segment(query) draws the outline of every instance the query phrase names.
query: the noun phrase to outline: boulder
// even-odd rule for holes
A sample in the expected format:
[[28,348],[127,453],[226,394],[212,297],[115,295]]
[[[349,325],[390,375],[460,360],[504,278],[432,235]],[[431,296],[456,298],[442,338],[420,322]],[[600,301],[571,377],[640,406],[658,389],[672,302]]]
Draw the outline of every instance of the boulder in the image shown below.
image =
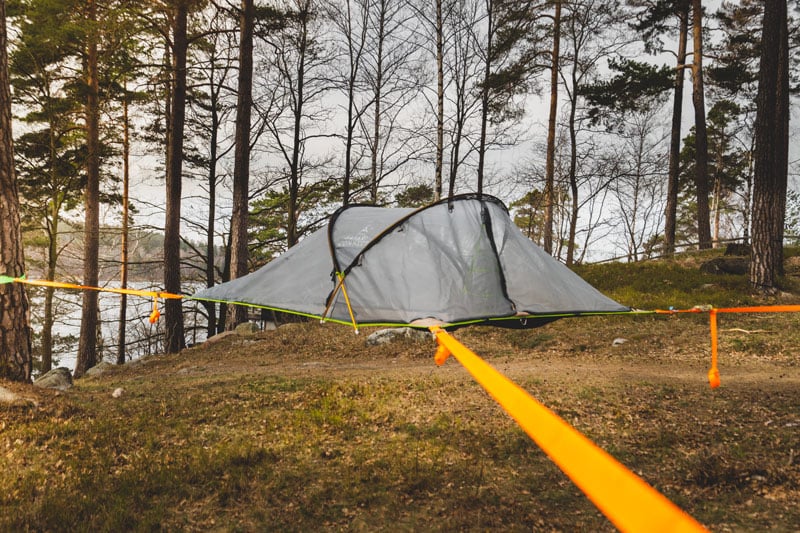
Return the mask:
[[207,344],[213,344],[218,342],[228,337],[236,335],[235,331],[224,331],[207,339],[205,342]]
[[749,257],[724,256],[715,258],[703,263],[700,267],[700,271],[711,274],[727,274],[740,275],[747,274],[749,270]]
[[738,256],[749,257],[751,253],[751,248],[749,245],[742,243],[737,243],[728,243],[725,250],[724,255],[727,256]]
[[99,375],[105,372],[110,369],[114,368],[115,365],[109,362],[105,361],[101,361],[100,363],[91,368],[86,371],[85,375],[88,376]]
[[429,342],[433,336],[428,331],[407,327],[401,328],[390,328],[378,330],[367,337],[366,341],[367,345],[374,346],[392,343],[401,340],[410,340],[416,342]]
[[39,377],[32,385],[42,388],[54,389],[64,391],[72,387],[73,383],[72,375],[69,369],[64,367],[58,367]]

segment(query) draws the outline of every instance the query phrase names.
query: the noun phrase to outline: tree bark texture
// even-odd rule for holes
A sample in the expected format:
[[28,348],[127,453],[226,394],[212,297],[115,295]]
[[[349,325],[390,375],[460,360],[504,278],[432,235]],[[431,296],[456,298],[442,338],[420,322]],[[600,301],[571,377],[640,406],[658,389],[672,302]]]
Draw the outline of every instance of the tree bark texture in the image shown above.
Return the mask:
[[[0,274],[8,276],[17,277],[25,273],[25,268],[20,225],[18,194],[13,153],[12,128],[7,53],[5,0],[0,2],[0,262]],[[29,383],[31,376],[32,364],[31,343],[31,331],[29,317],[29,304],[23,284],[7,283],[0,286],[0,378]]]
[[557,110],[558,94],[558,81],[560,46],[561,0],[556,0],[553,30],[553,43],[551,59],[550,96],[546,158],[545,181],[544,191],[545,215],[543,234],[543,248],[547,253],[552,255],[553,249],[554,190],[555,174],[555,145]]
[[[180,0],[175,6],[173,13],[173,72],[170,123],[167,156],[165,232],[164,239],[164,281],[165,291],[177,294],[181,293],[180,258],[180,231],[183,145],[185,114],[186,90],[187,18],[187,5]],[[165,350],[169,353],[176,353],[185,347],[184,328],[181,299],[167,299],[164,304],[165,310]]]
[[[128,284],[129,228],[129,187],[130,177],[129,173],[130,161],[130,136],[127,87],[123,85],[123,145],[122,149],[123,179],[122,206],[122,219],[120,261],[120,284],[122,288],[127,288]],[[118,331],[117,364],[124,364],[126,357],[127,302],[127,295],[121,293]]]
[[750,284],[756,290],[767,293],[776,292],[776,278],[783,273],[783,236],[786,201],[788,163],[788,132],[789,110],[787,4],[786,0],[766,0],[764,8],[760,71],[757,99],[757,112],[755,126],[755,152],[752,209],[752,247],[750,267]]
[[[210,121],[209,158],[208,179],[207,183],[209,196],[209,200],[206,233],[206,263],[205,267],[206,287],[212,287],[215,283],[215,240],[217,169],[218,155],[218,133],[220,122],[218,107],[219,99],[219,88],[214,86],[214,62],[212,61],[209,87],[211,96],[210,105]],[[217,332],[217,323],[216,304],[212,302],[203,302],[207,315],[207,338],[213,337]]]
[[299,241],[298,228],[299,195],[301,182],[300,169],[300,154],[302,146],[302,123],[305,92],[306,56],[308,52],[309,43],[308,26],[310,22],[311,14],[310,2],[303,2],[300,12],[300,38],[298,48],[299,59],[296,74],[297,83],[296,88],[296,102],[294,110],[294,114],[292,154],[290,166],[290,177],[287,238],[288,247],[294,246]]
[[696,155],[695,170],[695,179],[697,211],[697,227],[699,246],[700,250],[711,248],[712,244],[710,225],[709,200],[708,149],[705,108],[702,58],[703,50],[702,27],[702,0],[692,0],[693,32],[693,101],[695,116]]
[[[248,272],[248,227],[249,205],[249,171],[253,68],[253,40],[255,9],[253,0],[241,0],[238,89],[235,139],[233,189],[233,207],[231,223],[231,279],[244,277]],[[234,329],[237,325],[246,321],[246,309],[242,306],[235,305],[228,308],[227,329]]]
[[679,36],[674,90],[668,173],[667,196],[665,210],[665,254],[671,256],[675,251],[676,226],[679,185],[678,181],[680,170],[680,151],[684,82],[684,70],[686,61],[689,11],[689,0],[682,0],[679,4],[678,10],[679,22]]
[[372,203],[377,205],[378,199],[378,159],[380,151],[381,141],[381,117],[383,78],[383,64],[385,33],[385,21],[387,5],[386,0],[381,0],[378,4],[379,18],[377,32],[377,49],[375,61],[375,65],[374,114],[371,156],[370,179],[370,196]]
[[477,184],[477,191],[480,195],[483,191],[485,158],[489,108],[489,86],[493,56],[494,22],[494,4],[491,0],[487,0],[486,4],[487,6],[487,29],[486,54],[484,68],[484,76],[483,85],[481,89],[481,118],[480,135],[478,151]]
[[437,76],[437,120],[436,143],[435,165],[434,188],[434,200],[437,201],[442,198],[442,188],[444,141],[444,74],[443,57],[444,53],[443,34],[444,28],[443,23],[442,4],[444,0],[436,0],[436,54]]
[[[86,166],[87,180],[84,196],[85,212],[84,232],[83,285],[97,288],[99,279],[99,193],[100,171],[99,118],[98,48],[96,24],[96,6],[94,0],[89,0],[88,11],[88,21],[91,26],[88,31],[86,79],[87,87],[87,96],[85,112],[86,128],[87,158]],[[97,336],[99,307],[97,290],[85,290],[83,296],[78,352],[74,376],[81,377],[89,369],[97,364]]]

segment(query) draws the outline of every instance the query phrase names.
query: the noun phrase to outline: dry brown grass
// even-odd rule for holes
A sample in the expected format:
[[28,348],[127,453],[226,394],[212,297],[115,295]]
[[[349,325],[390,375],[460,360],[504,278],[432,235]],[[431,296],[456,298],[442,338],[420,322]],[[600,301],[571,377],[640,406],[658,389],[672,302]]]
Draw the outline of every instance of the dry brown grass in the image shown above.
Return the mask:
[[[289,530],[535,530],[590,531],[613,530],[612,526],[452,358],[441,369],[433,364],[434,343],[369,347],[348,328],[301,323],[250,339],[234,338],[174,355],[158,356],[79,381],[74,389],[62,394],[3,383],[39,403],[0,406],[0,530],[205,530],[238,531]],[[705,380],[710,349],[706,316],[569,318],[529,332],[473,327],[456,332],[458,338],[713,531],[798,530],[800,520],[800,376],[798,372],[798,315],[721,316],[720,389],[710,390]],[[118,387],[125,389],[121,399],[110,395]],[[611,346],[619,336],[628,342]]]

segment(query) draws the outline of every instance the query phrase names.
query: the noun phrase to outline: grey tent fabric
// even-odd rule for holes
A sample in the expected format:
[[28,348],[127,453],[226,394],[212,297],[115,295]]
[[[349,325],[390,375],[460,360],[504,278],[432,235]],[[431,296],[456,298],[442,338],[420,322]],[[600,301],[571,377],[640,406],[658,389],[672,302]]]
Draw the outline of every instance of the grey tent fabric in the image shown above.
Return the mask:
[[417,325],[433,323],[455,326],[481,322],[517,327],[532,327],[561,316],[626,312],[630,309],[606,297],[526,238],[514,224],[501,200],[485,195],[461,195],[417,210],[353,205],[339,210],[331,217],[327,228],[319,230],[262,268],[244,277],[203,290],[194,295],[194,299],[237,303],[312,316],[345,323],[351,322],[344,291],[337,287],[340,273],[356,322],[360,325]]

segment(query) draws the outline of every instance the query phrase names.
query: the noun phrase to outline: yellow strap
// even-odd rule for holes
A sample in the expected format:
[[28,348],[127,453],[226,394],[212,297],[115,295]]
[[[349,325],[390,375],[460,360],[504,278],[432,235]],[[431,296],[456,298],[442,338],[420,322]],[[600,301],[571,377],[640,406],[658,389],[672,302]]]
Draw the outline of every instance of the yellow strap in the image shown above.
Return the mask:
[[681,532],[706,531],[704,527],[665,497],[531,396],[476,355],[439,327],[430,327],[439,344],[436,356],[436,364],[442,364],[451,353],[540,447],[572,480],[620,531]]
[[31,280],[24,278],[13,278],[14,282],[20,283],[28,285],[78,290],[90,290],[120,294],[124,294],[148,297],[155,297],[167,299],[182,299],[184,295],[175,294],[166,292],[116,288],[103,288],[76,284],[46,280]]
[[338,281],[332,293],[328,303],[326,306],[324,311],[320,317],[320,321],[321,323],[325,322],[328,313],[333,305],[338,294],[343,284],[344,279],[341,274],[337,274],[338,278]]
[[358,335],[359,331],[348,295],[344,281],[344,276],[342,272],[337,273],[339,278],[341,287],[345,300],[348,310],[351,321],[356,335]]

